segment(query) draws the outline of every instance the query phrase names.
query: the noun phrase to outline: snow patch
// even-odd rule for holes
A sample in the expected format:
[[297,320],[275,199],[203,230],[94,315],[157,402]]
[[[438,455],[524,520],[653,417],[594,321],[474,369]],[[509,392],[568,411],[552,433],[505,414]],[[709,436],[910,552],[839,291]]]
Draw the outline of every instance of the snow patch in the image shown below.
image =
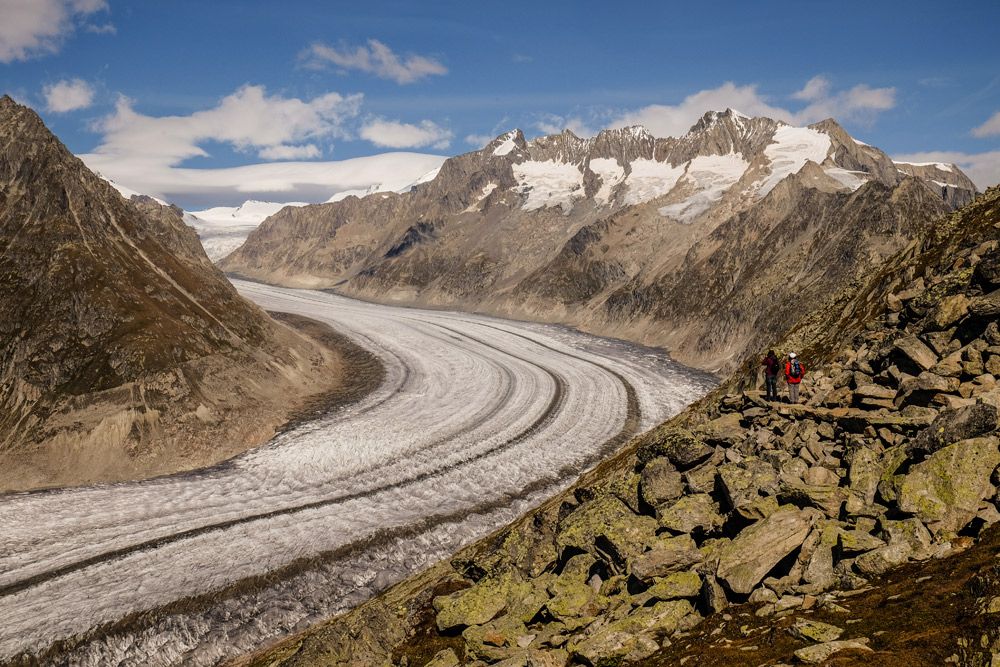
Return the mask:
[[493,192],[497,188],[497,184],[492,182],[483,187],[479,195],[463,212],[474,212],[478,211],[481,202]]
[[781,180],[792,174],[796,173],[810,160],[819,164],[825,160],[832,144],[829,135],[809,128],[801,128],[784,125],[776,130],[772,143],[765,148],[764,153],[771,163],[771,172],[758,189],[759,196],[767,195]]
[[159,198],[144,194],[123,185],[109,178],[98,172],[96,172],[98,176],[107,182],[121,194],[126,200],[130,200],[134,196],[148,196],[161,205],[168,206],[169,204],[165,201]]
[[595,200],[601,204],[606,204],[610,200],[614,187],[620,183],[625,177],[625,169],[615,159],[603,158],[594,158],[590,160],[589,167],[591,171],[601,178],[602,184],[594,196]]
[[725,192],[741,179],[750,164],[739,154],[731,153],[723,155],[698,156],[691,161],[682,180],[695,185],[699,190],[681,202],[658,208],[660,214],[686,223],[691,222],[723,197]]
[[869,176],[865,172],[849,170],[837,167],[824,168],[824,172],[854,192],[869,180]]
[[631,171],[625,180],[627,187],[624,203],[628,205],[638,204],[665,195],[671,191],[685,171],[685,165],[672,166],[669,162],[660,162],[652,159],[638,158],[631,163]]
[[935,162],[914,162],[894,161],[894,164],[898,164],[921,167],[934,167],[942,171],[949,172],[953,172],[953,165],[945,163]]
[[515,140],[517,132],[515,130],[509,132],[504,136],[504,140],[494,149],[493,154],[495,156],[503,156],[508,154],[516,148]]
[[548,161],[529,161],[512,165],[513,173],[518,182],[518,189],[528,197],[522,207],[526,212],[543,208],[559,206],[567,213],[572,209],[573,200],[584,197],[583,172],[575,165],[552,160]]

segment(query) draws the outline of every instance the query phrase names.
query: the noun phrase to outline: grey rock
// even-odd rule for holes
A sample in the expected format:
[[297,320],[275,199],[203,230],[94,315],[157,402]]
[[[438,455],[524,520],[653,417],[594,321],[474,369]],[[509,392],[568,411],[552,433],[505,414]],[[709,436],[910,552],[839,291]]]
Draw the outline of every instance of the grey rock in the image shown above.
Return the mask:
[[660,538],[651,549],[634,559],[631,564],[631,573],[637,578],[644,581],[650,581],[656,577],[663,577],[672,572],[686,569],[700,562],[703,556],[690,536],[684,535],[673,538]]
[[894,344],[894,348],[903,355],[923,370],[930,370],[938,361],[938,357],[933,351],[915,336],[910,336],[897,340]]
[[709,494],[701,493],[685,496],[657,513],[660,526],[675,532],[690,533],[697,531],[711,532],[723,525],[724,521],[718,510],[718,505]]
[[667,457],[658,457],[646,464],[641,473],[639,489],[644,501],[655,508],[680,497],[684,491],[684,482],[681,474]]
[[813,510],[802,510],[792,507],[784,507],[770,516],[746,528],[721,550],[717,577],[725,582],[731,590],[739,594],[748,594],[780,560],[801,546],[819,515]]
[[913,440],[910,449],[931,452],[936,451],[942,447],[958,441],[976,437],[997,430],[998,422],[998,411],[995,406],[987,404],[977,404],[957,409],[946,409],[939,414],[932,424],[920,432]]
[[836,653],[843,651],[850,650],[860,651],[869,653],[874,652],[867,645],[868,639],[853,639],[851,640],[840,640],[809,646],[795,651],[794,654],[799,661],[808,664],[819,664],[824,662]]

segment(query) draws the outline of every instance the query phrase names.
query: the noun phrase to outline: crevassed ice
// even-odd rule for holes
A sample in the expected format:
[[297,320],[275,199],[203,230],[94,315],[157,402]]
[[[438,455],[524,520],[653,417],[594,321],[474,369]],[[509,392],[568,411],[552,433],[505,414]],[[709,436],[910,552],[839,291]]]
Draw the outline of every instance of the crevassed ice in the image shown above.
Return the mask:
[[595,200],[602,204],[607,203],[610,199],[613,188],[623,180],[625,173],[624,167],[619,164],[617,160],[606,158],[592,158],[589,164],[590,170],[599,176],[602,182],[601,186],[595,194]]
[[546,207],[561,207],[565,213],[572,209],[573,200],[584,197],[583,172],[575,165],[551,160],[549,161],[529,161],[512,165],[513,172],[520,188],[529,195],[521,209],[528,211],[537,210]]
[[685,171],[685,165],[672,166],[668,161],[661,162],[650,159],[641,158],[634,160],[631,164],[631,171],[625,180],[627,187],[624,203],[628,205],[638,204],[665,195],[671,191]]
[[690,222],[707,210],[722,197],[725,192],[740,180],[750,165],[740,154],[731,153],[723,155],[698,156],[691,161],[683,180],[696,186],[698,190],[683,201],[658,208],[660,214],[685,222]]
[[818,164],[824,162],[831,147],[830,137],[824,133],[808,128],[800,128],[784,125],[775,132],[772,143],[765,148],[764,153],[771,163],[771,172],[757,191],[761,197],[766,195],[782,180],[791,174],[796,173],[810,160]]

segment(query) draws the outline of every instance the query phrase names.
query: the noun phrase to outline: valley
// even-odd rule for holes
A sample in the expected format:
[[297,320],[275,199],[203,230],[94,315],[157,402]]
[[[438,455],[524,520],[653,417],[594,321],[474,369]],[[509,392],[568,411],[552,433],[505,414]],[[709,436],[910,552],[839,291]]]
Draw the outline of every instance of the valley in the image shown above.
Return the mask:
[[371,305],[320,292],[288,290],[238,282],[239,291],[264,309],[302,315],[331,326],[376,356],[385,367],[385,382],[363,399],[287,430],[266,446],[203,470],[141,482],[0,496],[0,615],[7,619],[0,636],[1,660],[67,661],[73,664],[211,664],[251,649],[291,628],[344,610],[507,521],[558,490],[634,434],[664,420],[713,386],[713,378],[670,362],[661,352],[557,328],[441,311],[410,310]]

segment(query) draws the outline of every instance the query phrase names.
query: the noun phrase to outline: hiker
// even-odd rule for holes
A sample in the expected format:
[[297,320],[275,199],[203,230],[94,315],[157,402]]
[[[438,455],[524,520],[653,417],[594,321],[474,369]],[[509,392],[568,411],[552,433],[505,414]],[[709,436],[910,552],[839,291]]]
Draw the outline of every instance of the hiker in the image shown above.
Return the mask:
[[785,367],[785,375],[789,390],[789,399],[790,403],[798,403],[799,387],[805,371],[804,367],[798,359],[796,353],[791,352],[787,355],[789,359]]
[[773,350],[769,350],[763,360],[761,364],[764,368],[766,396],[766,400],[771,401],[778,401],[777,380],[780,369],[780,363],[778,358]]

